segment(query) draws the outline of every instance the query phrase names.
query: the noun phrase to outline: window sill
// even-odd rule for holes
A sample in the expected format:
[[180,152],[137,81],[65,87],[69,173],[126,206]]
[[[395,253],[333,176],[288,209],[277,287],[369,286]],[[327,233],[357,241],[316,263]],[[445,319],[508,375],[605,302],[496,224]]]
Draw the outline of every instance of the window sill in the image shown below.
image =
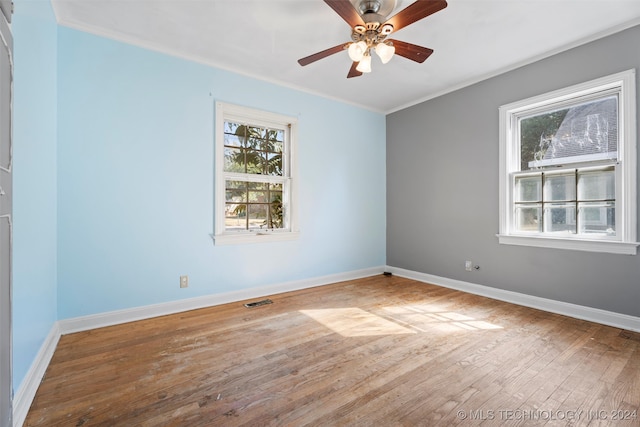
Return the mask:
[[269,242],[290,241],[298,239],[300,232],[268,232],[266,233],[228,233],[216,235],[211,235],[215,246],[241,244],[262,243]]
[[524,236],[504,235],[498,234],[497,236],[500,244],[549,248],[574,250],[594,252],[633,255],[637,255],[637,248],[640,244],[636,242],[629,242],[594,240],[562,239],[548,237],[534,236]]

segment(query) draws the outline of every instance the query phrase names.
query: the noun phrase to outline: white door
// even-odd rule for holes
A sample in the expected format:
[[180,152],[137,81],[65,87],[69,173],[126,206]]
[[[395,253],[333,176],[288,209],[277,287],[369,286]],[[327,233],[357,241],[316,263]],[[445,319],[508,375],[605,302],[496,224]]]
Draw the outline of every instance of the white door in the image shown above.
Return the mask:
[[11,127],[12,83],[12,38],[6,18],[0,13],[0,34],[1,38],[0,49],[0,427],[8,427],[12,425],[12,345],[11,312],[12,262],[11,258],[12,250],[12,135]]

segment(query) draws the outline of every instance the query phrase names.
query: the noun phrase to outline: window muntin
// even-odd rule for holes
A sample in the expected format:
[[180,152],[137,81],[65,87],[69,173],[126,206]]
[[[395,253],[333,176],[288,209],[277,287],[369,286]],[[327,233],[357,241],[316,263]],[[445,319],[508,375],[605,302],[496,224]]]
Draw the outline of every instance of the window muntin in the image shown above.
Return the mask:
[[586,168],[536,173],[514,174],[514,187],[515,191],[514,210],[515,218],[514,233],[581,235],[589,234],[591,238],[615,236],[615,209],[616,203],[615,180],[615,166],[609,166],[600,168]]
[[254,126],[249,126],[233,121],[224,121],[224,172],[232,172],[280,176],[284,176],[283,161],[285,131],[281,129],[272,129]]
[[637,251],[636,232],[636,161],[635,70],[631,70],[500,107],[500,222],[499,243],[633,254]]
[[225,180],[225,231],[236,230],[266,230],[283,229],[285,225],[284,220],[283,193],[283,183],[271,183]]
[[296,124],[295,118],[255,110],[219,102],[216,106],[216,201],[214,241],[218,244],[289,239],[297,237],[295,207],[294,147]]

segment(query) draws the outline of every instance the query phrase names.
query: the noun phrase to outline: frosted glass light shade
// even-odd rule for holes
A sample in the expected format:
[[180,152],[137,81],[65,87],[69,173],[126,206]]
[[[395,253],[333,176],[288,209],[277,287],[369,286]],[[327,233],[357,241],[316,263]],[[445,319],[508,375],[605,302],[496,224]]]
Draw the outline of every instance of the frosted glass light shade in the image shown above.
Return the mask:
[[363,73],[367,73],[371,72],[371,56],[369,55],[364,55],[356,68],[356,70]]
[[348,48],[348,54],[351,60],[355,62],[360,62],[364,55],[367,49],[367,45],[364,41],[360,41],[356,43],[351,43]]
[[390,60],[393,56],[395,52],[395,47],[393,46],[388,45],[384,43],[378,43],[375,48],[376,53],[380,58],[383,64],[385,64],[390,61]]

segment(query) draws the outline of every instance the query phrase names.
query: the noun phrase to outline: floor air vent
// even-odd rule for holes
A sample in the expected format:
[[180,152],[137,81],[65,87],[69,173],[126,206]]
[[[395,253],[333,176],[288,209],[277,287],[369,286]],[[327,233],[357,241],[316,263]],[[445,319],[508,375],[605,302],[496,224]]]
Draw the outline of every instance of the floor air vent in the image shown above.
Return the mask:
[[250,308],[256,307],[273,303],[274,302],[269,299],[264,299],[266,300],[262,300],[244,304],[245,307]]

